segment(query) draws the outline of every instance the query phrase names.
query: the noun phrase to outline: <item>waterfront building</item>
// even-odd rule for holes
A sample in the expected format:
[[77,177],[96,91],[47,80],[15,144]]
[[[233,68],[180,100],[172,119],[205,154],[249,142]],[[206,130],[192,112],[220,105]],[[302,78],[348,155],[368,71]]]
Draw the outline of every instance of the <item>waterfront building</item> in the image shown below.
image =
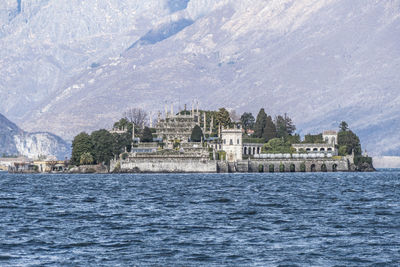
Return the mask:
[[243,145],[242,140],[242,127],[239,125],[235,125],[231,128],[227,127],[222,127],[221,132],[222,150],[226,152],[226,157],[227,161],[232,162],[242,160],[242,149]]

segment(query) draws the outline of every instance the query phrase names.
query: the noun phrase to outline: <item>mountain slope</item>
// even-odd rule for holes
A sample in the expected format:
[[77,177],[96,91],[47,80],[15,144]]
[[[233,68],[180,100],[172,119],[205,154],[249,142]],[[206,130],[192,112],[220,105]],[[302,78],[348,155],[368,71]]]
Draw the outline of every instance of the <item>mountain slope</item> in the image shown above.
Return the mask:
[[56,135],[46,132],[27,133],[22,130],[17,126],[2,115],[0,113],[0,155],[23,155],[34,159],[40,156],[55,156],[59,159],[63,159],[66,157],[70,157],[71,150],[69,144]]
[[[269,114],[288,112],[293,118],[302,134],[336,128],[340,120],[346,120],[355,131],[359,133],[366,148],[375,154],[400,154],[400,142],[396,139],[400,128],[400,96],[399,92],[400,76],[398,70],[400,66],[400,1],[346,0],[278,0],[230,1],[193,0],[185,1],[148,1],[149,8],[136,13],[132,18],[145,20],[151,23],[125,24],[119,30],[125,42],[121,44],[118,38],[91,39],[99,42],[91,57],[81,62],[74,62],[74,71],[59,71],[60,78],[51,89],[50,97],[43,97],[43,91],[38,89],[38,100],[24,112],[19,120],[30,130],[50,129],[60,135],[69,139],[82,130],[90,130],[111,125],[128,106],[140,106],[153,111],[162,110],[165,103],[189,103],[197,97],[205,108],[217,108],[223,106],[241,111],[248,110],[256,113],[260,107],[265,107]],[[112,58],[108,57],[110,50],[101,51],[100,44],[108,45],[118,43],[114,50],[121,54]],[[66,50],[79,44],[83,51],[92,51],[89,45],[76,40],[70,44],[63,42]],[[7,113],[17,114],[18,104],[5,108]],[[80,5],[63,3],[73,10],[81,10]],[[133,34],[128,38],[126,34],[130,26]],[[119,21],[121,16],[115,16],[111,21]],[[38,54],[52,50],[44,48]],[[69,61],[60,59],[60,65]],[[181,25],[179,21],[187,22]]]

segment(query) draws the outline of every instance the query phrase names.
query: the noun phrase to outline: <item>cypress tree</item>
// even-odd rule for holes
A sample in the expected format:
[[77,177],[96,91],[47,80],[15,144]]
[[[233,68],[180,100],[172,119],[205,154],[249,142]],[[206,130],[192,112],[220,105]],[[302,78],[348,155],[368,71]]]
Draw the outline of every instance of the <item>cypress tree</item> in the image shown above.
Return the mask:
[[109,162],[113,157],[113,153],[114,139],[111,133],[104,129],[102,129],[92,133],[91,136],[92,141],[94,150],[93,152],[94,158],[97,163],[104,163],[108,164]]
[[145,127],[143,131],[143,136],[142,134],[141,142],[153,142],[153,136],[151,131],[149,127]]
[[192,142],[200,142],[203,135],[203,133],[201,129],[198,125],[195,125],[195,126],[192,131],[191,136],[191,138],[190,138]]
[[263,133],[267,123],[267,115],[265,112],[264,108],[261,108],[257,116],[256,122],[254,128],[254,137],[258,138],[262,138],[263,137]]
[[267,116],[266,123],[266,124],[263,130],[262,138],[266,139],[265,140],[265,142],[267,142],[272,139],[277,137],[277,134],[276,127],[271,117],[272,116]]

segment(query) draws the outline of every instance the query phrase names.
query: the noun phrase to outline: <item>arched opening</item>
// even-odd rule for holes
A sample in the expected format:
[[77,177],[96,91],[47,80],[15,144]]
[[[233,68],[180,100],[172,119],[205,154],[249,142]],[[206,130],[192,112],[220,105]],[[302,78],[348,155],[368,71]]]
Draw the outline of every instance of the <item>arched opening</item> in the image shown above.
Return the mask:
[[302,172],[306,172],[306,166],[304,162],[300,164],[300,171]]
[[282,162],[279,167],[280,172],[285,172],[285,166]]
[[295,172],[296,171],[295,164],[291,164],[290,167],[290,172]]
[[269,166],[269,172],[272,173],[274,172],[274,166],[275,165],[271,164]]
[[332,151],[332,148],[328,148],[327,151]]
[[320,148],[321,153],[322,152],[325,152],[325,148]]
[[314,148],[313,151],[318,152],[318,148]]
[[264,167],[261,163],[260,165],[259,163],[258,170],[260,173],[264,172]]
[[254,152],[256,151],[254,146],[253,149],[253,155],[257,153]]
[[306,151],[309,152],[312,150],[310,148],[306,148]]
[[333,164],[332,169],[333,172],[337,172],[337,169],[338,165],[337,164]]
[[247,153],[247,147],[244,147],[244,155],[248,154]]
[[313,164],[311,166],[311,170],[310,168],[311,172],[316,172],[316,166],[317,165]]
[[322,164],[321,167],[321,171],[323,172],[327,172],[327,168],[326,164]]
[[257,150],[257,154],[260,154],[260,147],[258,147]]

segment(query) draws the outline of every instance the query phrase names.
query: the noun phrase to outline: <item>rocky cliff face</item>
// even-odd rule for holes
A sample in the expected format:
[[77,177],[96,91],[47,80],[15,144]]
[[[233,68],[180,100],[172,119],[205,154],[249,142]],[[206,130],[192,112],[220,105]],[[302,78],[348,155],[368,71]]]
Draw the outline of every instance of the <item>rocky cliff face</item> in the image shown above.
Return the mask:
[[70,157],[71,152],[69,144],[56,135],[46,132],[29,133],[22,130],[17,126],[2,115],[0,113],[0,157],[2,154],[11,155],[23,155],[34,159],[40,156],[55,156],[59,159],[63,159],[66,157]]
[[6,0],[4,7],[0,7],[0,82],[0,111],[30,131],[48,129],[68,139],[83,130],[89,131],[111,125],[128,106],[140,106],[153,111],[162,110],[165,103],[188,103],[196,97],[204,108],[224,107],[255,112],[264,106],[269,114],[289,112],[303,134],[336,128],[341,120],[345,120],[361,136],[362,142],[371,154],[395,155],[400,153],[398,134],[400,130],[400,95],[398,90],[400,61],[400,1],[352,0],[148,0],[73,1],[69,0]]

